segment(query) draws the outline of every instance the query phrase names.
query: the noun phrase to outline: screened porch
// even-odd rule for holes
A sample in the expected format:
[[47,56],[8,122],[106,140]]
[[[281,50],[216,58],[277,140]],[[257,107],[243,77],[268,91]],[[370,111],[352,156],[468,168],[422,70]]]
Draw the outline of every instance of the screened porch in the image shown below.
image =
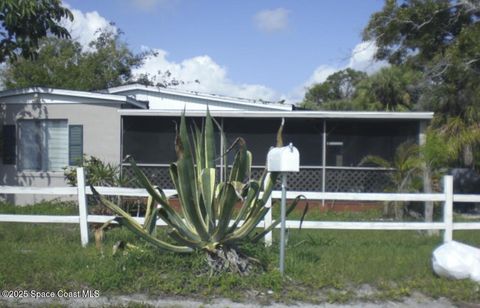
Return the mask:
[[[267,154],[270,147],[275,145],[277,131],[283,118],[285,118],[283,137],[285,144],[292,143],[300,152],[300,172],[289,175],[288,184],[290,190],[301,191],[354,192],[383,192],[388,184],[388,173],[393,170],[359,164],[366,155],[376,155],[391,161],[397,146],[406,141],[421,142],[426,124],[431,117],[431,113],[378,113],[312,112],[293,111],[287,112],[219,112],[212,114],[225,133],[225,139],[221,138],[219,130],[216,130],[216,141],[218,156],[218,169],[223,168],[225,158],[229,164],[233,158],[233,153],[223,157],[220,153],[221,146],[225,144],[230,145],[238,137],[243,137],[253,156],[252,178],[259,177],[264,168]],[[170,163],[175,161],[175,127],[180,121],[180,112],[154,112],[148,111],[122,111],[122,157],[132,155],[152,182],[163,188],[174,188],[169,176],[168,168]],[[200,127],[204,118],[204,112],[187,113],[188,126],[193,128],[195,124]],[[130,165],[123,163],[122,172],[126,175],[133,175]]]

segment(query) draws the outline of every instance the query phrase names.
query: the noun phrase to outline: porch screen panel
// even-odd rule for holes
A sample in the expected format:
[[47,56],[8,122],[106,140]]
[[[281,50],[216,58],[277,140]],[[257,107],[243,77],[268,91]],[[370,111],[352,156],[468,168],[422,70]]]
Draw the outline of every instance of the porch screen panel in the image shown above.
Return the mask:
[[[225,129],[228,144],[232,144],[237,137],[245,138],[248,149],[252,152],[253,160],[253,165],[264,166],[266,162],[267,153],[271,147],[276,145],[276,138],[278,129],[281,123],[281,119],[236,118],[224,118],[224,131]],[[286,119],[283,134],[284,145],[287,145],[291,142],[300,151],[300,164],[303,166],[317,166],[321,165],[322,153],[322,139],[321,132],[322,126],[321,121],[317,120],[303,119],[291,119]],[[228,157],[230,165],[233,160],[233,153],[230,153]]]
[[[123,132],[123,156],[130,155],[139,163],[148,164],[169,164],[176,161],[175,144],[175,127],[180,125],[180,117],[152,117],[124,117]],[[194,123],[201,129],[204,118],[200,117],[196,118],[187,118],[187,126],[190,134],[194,128]],[[218,130],[215,128],[216,152],[219,153],[220,141]]]
[[291,143],[299,150],[300,156],[300,166],[322,166],[322,143],[323,121],[320,119],[303,119],[291,118],[285,120],[284,135],[284,145]]
[[354,167],[358,166],[362,159],[368,155],[372,155],[379,156],[389,161],[393,159],[396,148],[402,143],[408,141],[417,142],[418,128],[418,123],[414,122],[392,121],[359,121],[355,122],[337,121],[329,121],[327,125],[327,166],[337,166]]
[[175,160],[175,149],[174,145],[175,137],[175,123],[179,123],[179,117],[155,117],[124,117],[123,120],[123,156],[130,155],[139,163],[156,164],[169,164]]

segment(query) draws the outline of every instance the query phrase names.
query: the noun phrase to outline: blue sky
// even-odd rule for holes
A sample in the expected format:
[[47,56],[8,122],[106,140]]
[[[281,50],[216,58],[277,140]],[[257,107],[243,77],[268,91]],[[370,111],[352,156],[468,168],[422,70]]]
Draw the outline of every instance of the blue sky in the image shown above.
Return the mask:
[[[275,100],[285,98],[292,102],[301,99],[305,88],[315,82],[320,82],[335,70],[351,67],[372,72],[382,65],[370,61],[375,47],[372,43],[361,44],[361,33],[371,14],[381,9],[383,0],[360,1],[356,0],[328,1],[212,1],[174,0],[121,0],[113,1],[67,0],[67,4],[75,12],[77,28],[73,36],[86,40],[93,36],[93,26],[101,26],[112,20],[124,33],[123,38],[133,50],[140,51],[143,46],[160,51],[156,59],[151,59],[137,73],[169,70],[179,79],[186,81],[184,87],[206,92]],[[199,79],[200,84],[189,82]]]

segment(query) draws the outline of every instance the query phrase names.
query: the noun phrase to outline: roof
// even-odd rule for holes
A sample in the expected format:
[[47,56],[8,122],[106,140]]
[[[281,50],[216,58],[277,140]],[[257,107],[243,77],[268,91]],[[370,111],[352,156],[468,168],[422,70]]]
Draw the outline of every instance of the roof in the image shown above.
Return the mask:
[[143,109],[147,108],[146,103],[137,101],[133,98],[122,95],[107,94],[103,93],[72,90],[59,89],[43,87],[32,87],[28,88],[16,89],[10,90],[0,91],[0,98],[4,98],[18,96],[35,94],[44,95],[64,96],[88,99],[100,100],[104,103],[116,103],[129,104]]
[[[215,117],[230,117],[261,118],[308,118],[331,119],[380,119],[403,120],[432,120],[434,113],[432,112],[379,112],[347,111],[244,111],[240,112],[236,111],[210,111],[211,115]],[[141,110],[129,110],[123,109],[118,111],[121,115],[130,116],[180,116],[182,111]],[[193,117],[201,117],[205,116],[205,111],[190,111],[186,110],[186,116]]]
[[118,94],[132,91],[136,91],[140,93],[157,93],[188,98],[194,98],[199,100],[211,101],[222,103],[232,104],[242,106],[248,106],[270,110],[292,110],[292,105],[266,101],[259,99],[251,99],[227,96],[223,95],[203,93],[199,92],[157,87],[141,85],[142,84],[130,84],[109,88],[101,91],[107,93],[118,93]]

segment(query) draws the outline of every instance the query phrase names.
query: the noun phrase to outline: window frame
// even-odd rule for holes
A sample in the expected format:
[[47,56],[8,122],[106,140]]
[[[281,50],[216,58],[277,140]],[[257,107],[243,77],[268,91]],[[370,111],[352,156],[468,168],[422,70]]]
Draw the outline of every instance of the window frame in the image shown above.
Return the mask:
[[[17,167],[19,171],[24,172],[31,172],[35,173],[48,172],[63,172],[62,168],[68,166],[68,155],[69,151],[68,134],[69,130],[68,119],[62,118],[58,118],[52,119],[49,118],[45,119],[21,119],[17,120],[17,128],[16,137],[18,141],[17,144]],[[67,138],[64,147],[66,155],[65,159],[66,165],[57,169],[52,169],[49,165],[49,161],[50,154],[48,150],[47,133],[47,122],[64,122],[65,124]],[[31,169],[33,168],[25,168],[25,159],[22,152],[22,140],[21,136],[22,124],[26,122],[36,122],[38,126],[41,130],[40,135],[41,140],[39,145],[37,144],[39,151],[40,149],[39,162],[37,161],[39,168]]]

